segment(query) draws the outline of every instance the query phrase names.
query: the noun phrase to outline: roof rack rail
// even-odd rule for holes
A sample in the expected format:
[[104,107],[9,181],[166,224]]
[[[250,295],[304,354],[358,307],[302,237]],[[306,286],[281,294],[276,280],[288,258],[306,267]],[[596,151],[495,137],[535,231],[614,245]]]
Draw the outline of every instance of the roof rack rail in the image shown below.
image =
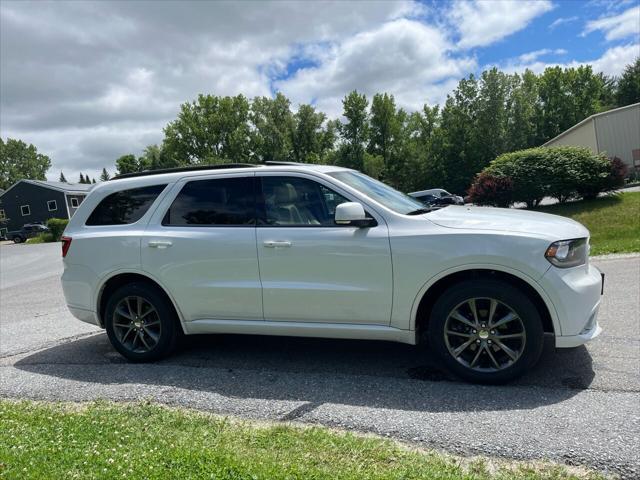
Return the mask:
[[110,180],[114,180],[137,177],[170,173],[197,171],[216,170],[220,169],[243,168],[251,168],[256,167],[259,165],[244,163],[225,163],[227,164],[205,165],[187,166],[153,170],[146,170],[139,172],[128,173],[115,176]]
[[293,165],[291,166],[300,165],[310,165],[307,163],[298,162],[278,161],[266,161],[265,160],[264,165],[270,165],[274,166],[283,165]]

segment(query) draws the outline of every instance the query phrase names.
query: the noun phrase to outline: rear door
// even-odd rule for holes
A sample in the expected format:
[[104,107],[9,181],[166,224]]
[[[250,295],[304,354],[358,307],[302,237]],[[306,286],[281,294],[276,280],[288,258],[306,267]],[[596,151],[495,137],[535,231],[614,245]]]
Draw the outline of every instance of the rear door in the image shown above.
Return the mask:
[[204,319],[249,320],[263,320],[262,297],[256,248],[255,176],[243,174],[217,174],[213,176],[191,177],[178,182],[156,211],[144,235],[141,246],[143,268],[159,280],[172,294],[186,321]]

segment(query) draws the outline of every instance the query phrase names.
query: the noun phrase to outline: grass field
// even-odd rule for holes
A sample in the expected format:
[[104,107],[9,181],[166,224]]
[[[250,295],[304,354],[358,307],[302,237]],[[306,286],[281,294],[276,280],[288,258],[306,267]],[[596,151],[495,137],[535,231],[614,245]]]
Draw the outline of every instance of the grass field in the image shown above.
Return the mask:
[[145,403],[117,404],[102,402],[83,404],[52,404],[0,400],[0,479],[66,479],[91,478],[162,479],[166,478],[235,480],[318,479],[532,479],[600,478],[597,474],[581,469],[572,469],[548,463],[513,463],[480,459],[466,460],[438,453],[417,450],[380,438],[333,431],[322,427],[303,427],[284,424],[259,424]]
[[586,226],[591,231],[591,255],[598,255],[614,253],[621,253],[640,252],[640,192],[627,192],[594,199],[540,207],[535,209],[542,212],[570,217]]

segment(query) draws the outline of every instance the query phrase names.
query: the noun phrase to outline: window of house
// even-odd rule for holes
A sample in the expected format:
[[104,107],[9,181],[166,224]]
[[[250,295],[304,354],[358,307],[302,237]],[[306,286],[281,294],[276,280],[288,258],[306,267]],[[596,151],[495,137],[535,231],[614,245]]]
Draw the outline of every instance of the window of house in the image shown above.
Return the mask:
[[238,226],[255,224],[255,206],[254,181],[253,177],[235,177],[193,181],[186,183],[165,214],[162,224],[166,226]]
[[158,196],[165,188],[167,184],[162,184],[120,191],[107,196],[99,203],[86,221],[86,225],[92,226],[101,225],[118,225],[135,223],[144,215]]
[[79,206],[79,202],[78,198],[73,197],[69,200],[71,200],[71,206],[74,208],[78,208]]
[[56,211],[57,209],[57,204],[56,200],[48,200],[47,203],[48,211]]
[[6,215],[4,209],[0,209],[0,221],[6,220]]
[[24,205],[20,207],[20,208],[22,216],[27,216],[31,214],[29,205]]

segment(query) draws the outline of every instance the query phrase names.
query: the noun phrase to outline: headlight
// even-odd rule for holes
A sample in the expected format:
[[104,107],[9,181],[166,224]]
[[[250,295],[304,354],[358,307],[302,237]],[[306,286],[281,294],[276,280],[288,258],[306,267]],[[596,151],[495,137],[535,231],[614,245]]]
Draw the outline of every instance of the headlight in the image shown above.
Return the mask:
[[555,266],[561,268],[569,268],[585,264],[588,255],[589,249],[588,239],[584,238],[575,239],[559,241],[555,242],[550,245],[545,253],[547,260]]

